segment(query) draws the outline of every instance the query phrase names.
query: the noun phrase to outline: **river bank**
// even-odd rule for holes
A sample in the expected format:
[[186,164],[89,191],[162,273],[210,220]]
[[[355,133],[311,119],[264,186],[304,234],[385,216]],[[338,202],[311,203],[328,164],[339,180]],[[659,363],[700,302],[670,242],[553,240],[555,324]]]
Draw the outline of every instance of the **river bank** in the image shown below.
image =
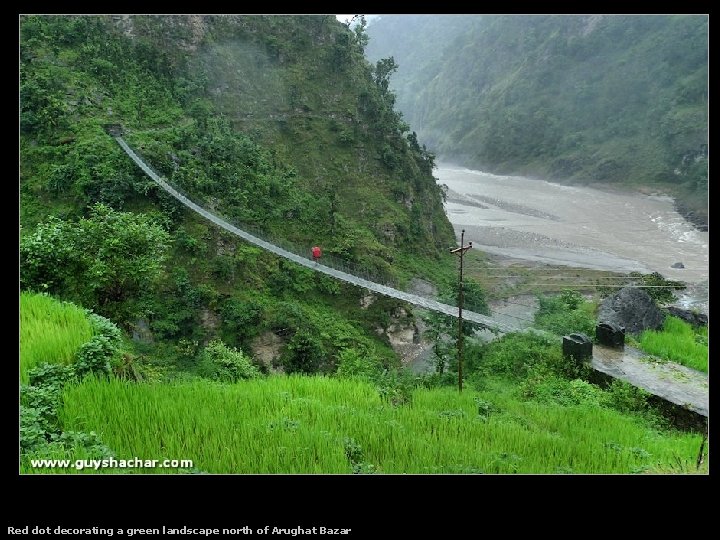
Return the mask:
[[462,229],[466,230],[465,239],[481,251],[495,255],[540,263],[613,272],[622,274],[635,271],[646,273],[657,272],[669,279],[698,284],[709,279],[709,232],[699,230],[676,211],[672,197],[658,193],[640,193],[605,185],[595,187],[573,186],[515,176],[501,176],[442,163],[435,172],[439,184],[447,186],[446,212],[458,235]]

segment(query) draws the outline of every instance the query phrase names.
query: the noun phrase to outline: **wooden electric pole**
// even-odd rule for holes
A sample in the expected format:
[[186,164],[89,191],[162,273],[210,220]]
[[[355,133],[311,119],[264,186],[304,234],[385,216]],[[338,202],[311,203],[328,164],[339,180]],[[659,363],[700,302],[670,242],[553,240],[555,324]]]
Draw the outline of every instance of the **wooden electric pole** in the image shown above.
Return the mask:
[[458,317],[458,337],[457,341],[458,357],[458,384],[459,392],[462,392],[462,374],[463,352],[462,312],[464,299],[463,290],[463,258],[466,251],[472,248],[472,242],[469,242],[467,246],[464,245],[464,235],[465,231],[464,228],[461,232],[461,238],[460,247],[452,249],[449,251],[454,254],[459,254],[460,263],[459,268],[459,282],[458,305],[459,312]]

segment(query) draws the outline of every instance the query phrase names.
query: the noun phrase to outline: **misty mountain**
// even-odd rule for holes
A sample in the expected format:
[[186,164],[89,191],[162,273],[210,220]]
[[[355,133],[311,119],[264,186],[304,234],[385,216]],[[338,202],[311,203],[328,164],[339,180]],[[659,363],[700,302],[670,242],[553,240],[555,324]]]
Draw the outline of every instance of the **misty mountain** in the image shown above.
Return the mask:
[[367,27],[370,40],[366,53],[372,61],[392,55],[399,67],[390,84],[397,96],[397,105],[420,139],[441,159],[497,173],[513,173],[581,183],[599,182],[657,186],[681,198],[681,202],[706,215],[708,153],[708,16],[515,16],[405,15],[380,17]]

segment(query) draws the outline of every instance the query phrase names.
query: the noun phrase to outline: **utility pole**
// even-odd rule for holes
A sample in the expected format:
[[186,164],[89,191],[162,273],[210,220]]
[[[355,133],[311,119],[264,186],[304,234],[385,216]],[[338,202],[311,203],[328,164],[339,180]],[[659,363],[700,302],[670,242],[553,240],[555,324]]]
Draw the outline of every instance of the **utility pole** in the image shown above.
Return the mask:
[[458,305],[459,312],[458,317],[458,337],[457,341],[458,357],[458,384],[459,392],[462,392],[462,374],[463,352],[462,312],[464,299],[463,290],[463,258],[466,251],[472,248],[472,242],[469,242],[467,246],[464,245],[464,235],[465,231],[464,228],[461,232],[461,238],[460,247],[452,249],[449,251],[454,254],[459,254],[460,263],[459,268],[459,282]]

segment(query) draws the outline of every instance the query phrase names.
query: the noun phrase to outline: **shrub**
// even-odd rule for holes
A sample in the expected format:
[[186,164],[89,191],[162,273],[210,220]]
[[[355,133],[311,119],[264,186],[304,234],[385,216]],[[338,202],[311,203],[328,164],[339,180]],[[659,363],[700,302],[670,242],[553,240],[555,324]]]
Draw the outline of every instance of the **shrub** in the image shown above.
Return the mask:
[[520,393],[523,398],[545,403],[556,403],[567,406],[587,404],[597,406],[603,405],[607,400],[606,394],[597,386],[580,379],[569,380],[555,375],[538,375],[526,379],[520,387]]
[[535,316],[535,321],[537,326],[558,335],[565,335],[570,333],[579,332],[592,336],[595,329],[595,319],[594,315],[595,305],[589,302],[585,302],[577,291],[565,290],[560,295],[553,297],[539,297],[539,309]]
[[31,386],[50,386],[62,388],[66,382],[73,380],[76,375],[74,365],[64,365],[45,363],[31,369],[28,373],[28,378]]
[[201,356],[200,367],[200,373],[204,376],[222,382],[235,382],[242,379],[248,379],[259,377],[260,373],[257,367],[253,365],[251,361],[242,351],[226,345],[221,340],[212,340],[205,348]]
[[103,335],[96,335],[88,342],[81,346],[77,353],[77,360],[75,366],[76,374],[81,378],[86,375],[92,373],[98,375],[109,375],[111,372],[111,360],[118,348],[112,343],[111,339]]
[[628,413],[639,412],[645,412],[648,408],[648,398],[649,394],[645,391],[632,385],[625,381],[618,379],[613,379],[608,389],[608,405],[622,412]]
[[369,380],[376,380],[383,373],[383,366],[380,360],[373,355],[366,352],[355,349],[345,349],[339,354],[337,373],[338,376],[347,378],[354,377]]
[[123,334],[116,324],[108,319],[89,310],[87,310],[87,317],[91,324],[94,334],[106,337],[112,345],[119,345]]
[[287,373],[297,373],[312,374],[317,372],[324,359],[324,352],[320,343],[308,333],[303,331],[299,331],[293,337],[287,345],[281,357],[281,361],[284,368]]
[[377,381],[378,391],[382,399],[394,406],[399,406],[410,403],[412,399],[412,392],[417,386],[415,379],[407,371],[386,371],[381,375]]
[[540,365],[549,366],[561,366],[563,362],[560,345],[544,337],[534,334],[507,334],[500,339],[490,344],[486,347],[476,349],[482,356],[479,361],[473,359],[479,366],[479,371],[487,375],[495,374],[506,375],[522,378],[527,376],[533,368]]

